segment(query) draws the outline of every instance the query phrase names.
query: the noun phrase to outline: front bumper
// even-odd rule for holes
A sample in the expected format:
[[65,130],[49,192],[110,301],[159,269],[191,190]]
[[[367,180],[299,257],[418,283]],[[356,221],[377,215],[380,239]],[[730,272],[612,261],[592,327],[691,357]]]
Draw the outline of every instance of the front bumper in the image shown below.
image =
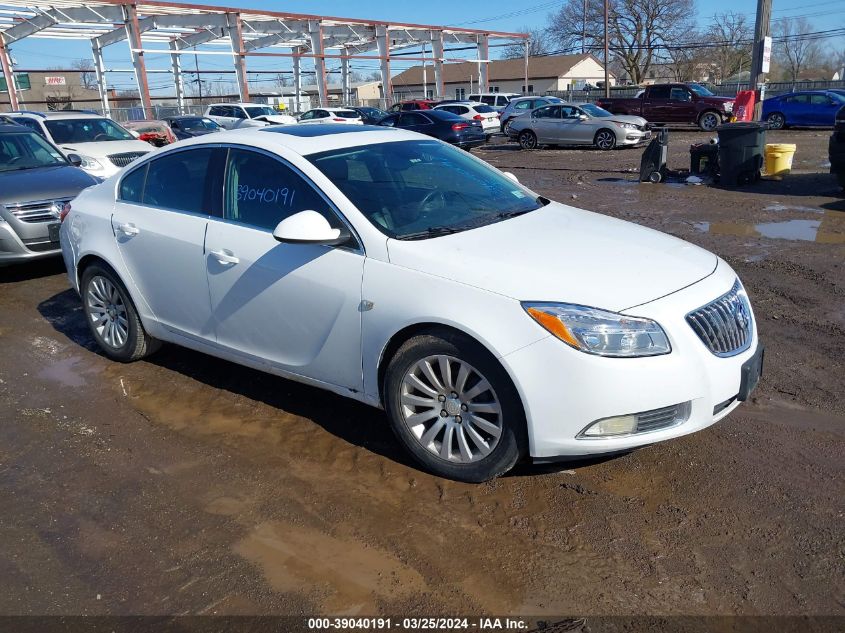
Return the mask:
[[649,129],[644,131],[623,129],[621,135],[617,134],[617,142],[619,145],[632,146],[638,145],[650,141],[653,135]]
[[[525,406],[531,456],[542,460],[620,452],[688,434],[706,428],[736,409],[741,385],[742,365],[754,355],[759,344],[755,327],[750,347],[745,351],[729,358],[720,358],[711,353],[686,322],[685,315],[715,299],[731,289],[737,275],[721,260],[716,271],[706,279],[663,298],[623,312],[627,314],[654,319],[665,329],[672,346],[671,354],[644,358],[611,358],[589,355],[573,349],[551,336],[503,357],[501,361],[514,379]],[[617,437],[577,438],[578,434],[593,422],[605,418],[645,412],[690,402],[689,414],[685,421],[667,428]]]
[[53,257],[61,254],[61,250],[57,242],[51,242],[45,235],[44,240],[34,241],[28,245],[23,242],[8,222],[0,219],[0,266],[9,265]]

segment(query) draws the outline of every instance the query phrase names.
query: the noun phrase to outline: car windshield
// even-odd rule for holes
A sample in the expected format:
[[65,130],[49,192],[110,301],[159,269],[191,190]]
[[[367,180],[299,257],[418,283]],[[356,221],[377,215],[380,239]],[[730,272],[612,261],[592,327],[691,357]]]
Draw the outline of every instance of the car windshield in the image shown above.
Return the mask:
[[350,110],[340,110],[338,111],[334,111],[332,114],[337,117],[348,118],[360,118],[360,114],[358,112]]
[[437,141],[410,140],[331,150],[306,157],[341,190],[348,199],[383,233],[399,239],[422,239],[482,226],[535,210],[549,201],[537,197],[497,170],[474,158],[464,151]]
[[272,108],[268,106],[250,106],[244,108],[248,114],[249,118],[254,118],[262,116],[270,116],[280,114]]
[[180,128],[191,131],[196,130],[216,130],[221,128],[215,122],[209,119],[196,117],[198,118],[178,119],[176,122]]
[[495,112],[496,110],[488,105],[475,105],[477,106],[473,106],[474,110],[479,113],[488,113]]
[[700,85],[696,84],[689,84],[688,87],[692,91],[699,96],[714,96],[714,94],[706,88]]
[[82,118],[78,119],[48,119],[45,124],[55,143],[60,144],[134,140],[133,136],[127,131],[110,120],[103,118]]
[[62,154],[51,145],[34,133],[14,133],[0,135],[0,172],[5,172],[68,164]]
[[593,104],[585,104],[578,107],[590,115],[590,116],[598,118],[604,118],[614,116],[609,112],[600,107]]
[[363,113],[372,118],[382,118],[388,115],[386,112],[376,108],[367,107],[363,107],[358,110]]

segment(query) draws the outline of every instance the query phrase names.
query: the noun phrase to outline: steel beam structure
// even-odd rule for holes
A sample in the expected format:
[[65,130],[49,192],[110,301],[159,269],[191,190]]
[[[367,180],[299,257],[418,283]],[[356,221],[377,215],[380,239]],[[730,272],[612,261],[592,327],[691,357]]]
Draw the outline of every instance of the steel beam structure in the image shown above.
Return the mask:
[[2,36],[0,36],[0,63],[7,88],[7,93],[9,97],[10,111],[16,111],[20,107],[17,83],[12,68],[11,59],[9,55],[8,48],[4,41]]
[[393,95],[392,82],[390,72],[390,48],[389,29],[388,25],[381,25],[376,27],[376,44],[378,48],[379,55],[383,97],[387,106],[392,105]]
[[123,5],[125,17],[125,27],[129,44],[130,54],[135,72],[135,77],[143,112],[145,118],[152,116],[153,111],[146,72],[146,68],[141,39],[141,34],[136,5]]
[[324,107],[328,105],[328,95],[325,60],[323,44],[322,24],[317,20],[309,22],[309,30],[311,46],[311,50],[314,57],[315,76],[320,105]]
[[94,62],[95,71],[102,110],[106,117],[110,116],[110,108],[108,91],[105,74],[105,69],[103,57],[102,48],[97,44],[96,40],[92,40],[92,55]]
[[[184,114],[186,110],[184,80],[181,68],[181,55],[174,53],[171,56],[171,67],[175,86],[177,106],[180,114]],[[178,51],[179,43],[175,40],[170,41],[170,47],[172,51]]]
[[485,34],[477,35],[477,50],[479,70],[479,92],[489,92],[489,37]]
[[442,69],[443,65],[443,53],[444,55],[443,35],[442,31],[431,31],[431,38],[433,57],[435,91],[435,95],[439,98],[445,97],[445,89],[443,73]]
[[343,104],[347,105],[351,104],[350,64],[350,60],[348,56],[341,59],[341,88]]
[[249,91],[243,43],[241,14],[233,13],[226,14],[228,24],[226,28],[231,42],[240,98],[242,102],[249,102]]

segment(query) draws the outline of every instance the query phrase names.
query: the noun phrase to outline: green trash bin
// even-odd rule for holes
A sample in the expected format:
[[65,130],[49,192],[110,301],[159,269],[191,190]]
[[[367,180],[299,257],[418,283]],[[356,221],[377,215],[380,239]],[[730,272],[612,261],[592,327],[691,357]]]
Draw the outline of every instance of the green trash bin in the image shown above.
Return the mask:
[[759,179],[764,162],[764,157],[767,125],[756,122],[738,122],[720,125],[717,129],[719,144],[719,163],[720,173],[719,182],[724,186],[736,186],[753,182]]

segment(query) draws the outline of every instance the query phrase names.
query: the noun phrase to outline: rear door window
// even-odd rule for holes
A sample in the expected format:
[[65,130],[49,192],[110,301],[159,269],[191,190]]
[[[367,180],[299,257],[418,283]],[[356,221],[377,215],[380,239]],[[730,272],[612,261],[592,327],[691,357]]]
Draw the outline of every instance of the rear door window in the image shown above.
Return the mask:
[[647,95],[649,99],[670,99],[670,86],[652,86],[648,91]]
[[192,150],[172,152],[153,160],[149,163],[142,201],[144,204],[161,208],[210,215],[210,203],[206,195],[206,182],[214,148],[202,148]]

